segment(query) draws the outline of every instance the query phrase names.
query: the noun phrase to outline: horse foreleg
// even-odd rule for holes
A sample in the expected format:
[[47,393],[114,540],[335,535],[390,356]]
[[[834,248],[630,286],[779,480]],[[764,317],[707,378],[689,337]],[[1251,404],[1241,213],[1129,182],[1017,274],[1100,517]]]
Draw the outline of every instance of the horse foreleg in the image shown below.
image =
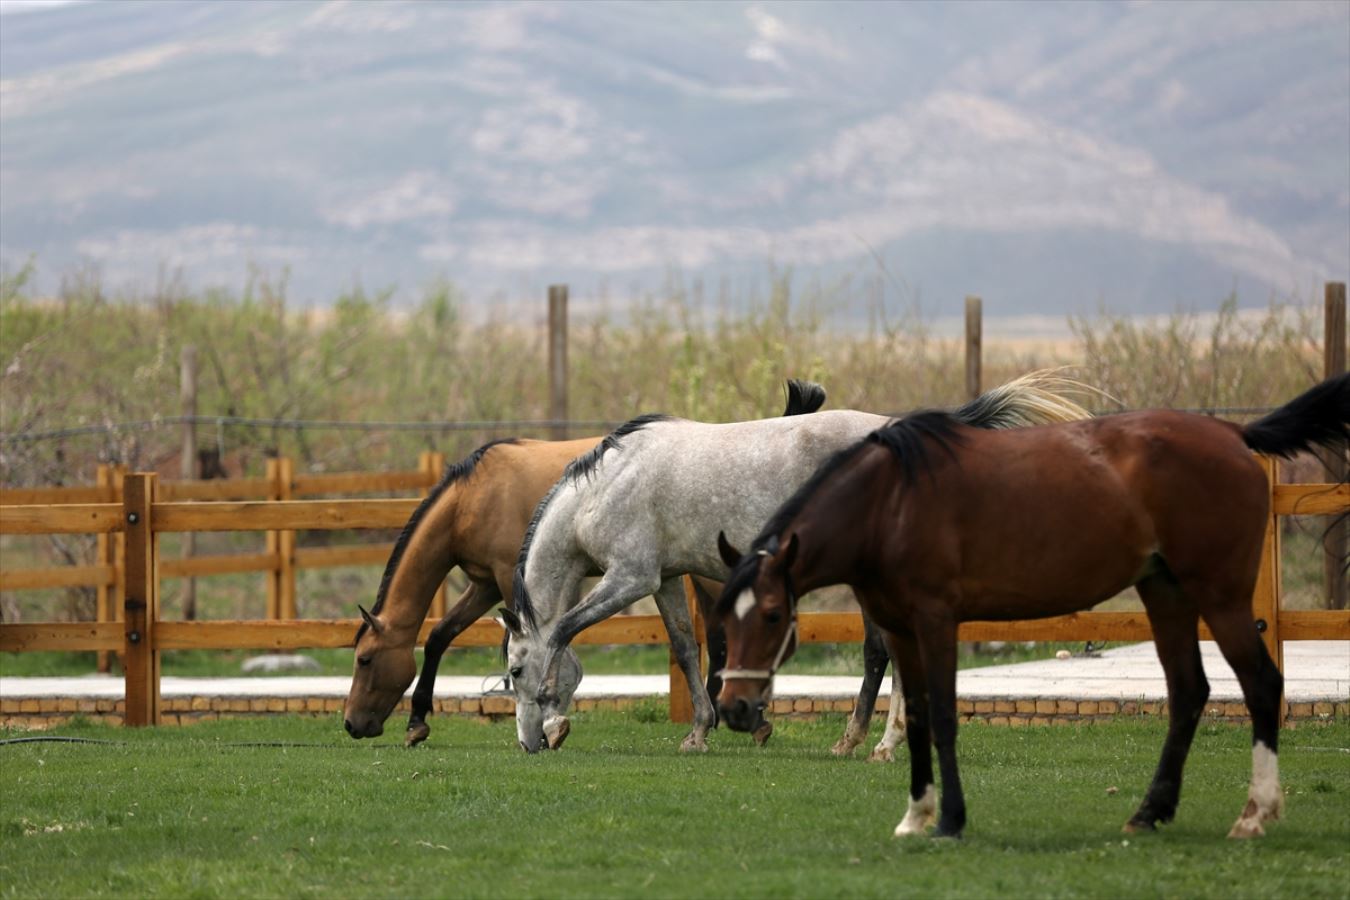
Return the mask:
[[831,751],[836,756],[850,756],[855,748],[865,740],[869,731],[881,682],[890,658],[880,631],[863,612],[864,636],[863,646],[864,664],[863,681],[843,736],[832,746]]
[[1136,585],[1148,614],[1158,656],[1164,670],[1169,698],[1169,727],[1158,766],[1149,788],[1139,808],[1123,828],[1127,832],[1155,830],[1156,822],[1172,822],[1178,804],[1185,763],[1209,693],[1209,686],[1203,670],[1197,636],[1198,609],[1183,593],[1169,574],[1157,574]]
[[560,617],[547,642],[545,669],[537,694],[537,702],[545,710],[546,726],[551,722],[555,731],[561,729],[564,736],[570,728],[564,715],[565,710],[559,696],[558,681],[562,652],[568,647],[575,636],[590,626],[611,616],[644,596],[655,593],[660,588],[660,581],[654,581],[642,572],[625,571],[616,568],[607,572],[582,601]]
[[451,608],[430,632],[424,650],[423,665],[412,696],[410,716],[405,737],[405,744],[411,747],[425,740],[430,735],[426,719],[432,710],[434,686],[439,663],[452,641],[470,625],[502,598],[496,584],[470,582]]
[[929,704],[921,658],[914,635],[910,632],[892,633],[883,631],[883,638],[895,667],[892,675],[899,683],[905,698],[906,737],[911,765],[911,781],[906,814],[894,831],[897,837],[923,833],[935,820],[938,798],[934,782],[929,717]]
[[934,837],[960,837],[966,821],[966,811],[956,754],[956,686],[957,626],[947,611],[953,604],[943,599],[936,601],[941,609],[923,618],[918,624],[917,629],[930,702],[933,742],[937,752],[942,782],[942,793],[939,822]]

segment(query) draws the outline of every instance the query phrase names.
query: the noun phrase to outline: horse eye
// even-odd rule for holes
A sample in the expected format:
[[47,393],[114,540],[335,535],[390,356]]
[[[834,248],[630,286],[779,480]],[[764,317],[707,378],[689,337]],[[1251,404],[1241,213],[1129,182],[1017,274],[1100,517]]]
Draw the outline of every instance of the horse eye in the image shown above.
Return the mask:
[[363,656],[358,658],[358,664],[363,667],[369,666],[371,664],[372,658],[371,656]]
[[510,674],[512,678],[518,679],[523,671],[523,667],[519,666],[515,666],[510,669]]
[[765,619],[768,624],[775,625],[781,622],[783,617],[781,609],[776,608],[768,610],[765,614]]

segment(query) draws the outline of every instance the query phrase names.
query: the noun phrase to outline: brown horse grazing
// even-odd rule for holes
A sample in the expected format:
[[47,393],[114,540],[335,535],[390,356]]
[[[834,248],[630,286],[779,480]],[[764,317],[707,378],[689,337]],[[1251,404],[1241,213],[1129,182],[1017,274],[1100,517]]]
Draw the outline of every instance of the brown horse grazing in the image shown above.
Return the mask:
[[385,570],[372,612],[360,609],[364,622],[356,636],[353,681],[344,706],[344,727],[355,738],[381,735],[384,723],[417,674],[414,646],[435,594],[452,567],[461,566],[470,583],[430,634],[405,742],[413,746],[430,734],[424,718],[430,712],[437,664],[454,638],[510,594],[515,560],[535,505],[572,459],[595,446],[598,437],[567,441],[509,440],[490,442],[447,470],[404,527]]
[[[405,740],[410,747],[426,739],[438,663],[456,636],[500,602],[511,604],[514,571],[523,537],[536,506],[574,458],[592,449],[601,437],[568,441],[504,440],[487,443],[461,462],[451,465],[405,526],[388,561],[372,612],[361,611],[364,621],[356,636],[353,682],[344,706],[344,726],[353,737],[376,737],[417,673],[414,646],[434,596],[450,569],[457,565],[465,571],[470,584],[428,636]],[[708,631],[709,672],[720,670],[725,657],[725,643],[711,613],[714,598],[722,592],[720,582],[694,579]],[[888,657],[879,635],[870,628],[867,645],[867,675],[857,705],[868,722]],[[789,380],[785,416],[815,413],[826,399],[819,384]],[[710,674],[708,691],[715,696],[721,680]],[[759,722],[757,736],[767,737],[767,723]]]
[[1265,476],[1250,451],[1285,456],[1317,446],[1342,447],[1350,437],[1350,375],[1323,383],[1246,427],[1175,411],[1147,411],[1010,431],[984,431],[961,426],[944,413],[918,413],[883,428],[828,460],[775,514],[743,557],[721,539],[723,558],[733,569],[719,603],[729,643],[729,665],[719,699],[723,719],[735,730],[752,719],[777,668],[795,647],[797,595],[829,584],[849,584],[884,635],[900,673],[906,708],[912,777],[908,809],[895,834],[920,833],[931,821],[936,805],[929,734],[937,749],[943,789],[937,836],[959,836],[967,820],[955,754],[957,625],[970,620],[1014,620],[1059,615],[1087,608],[1134,584],[1147,611],[1169,692],[1170,722],[1156,774],[1127,831],[1151,830],[1176,814],[1185,760],[1209,692],[1198,647],[1197,622],[1202,617],[1239,680],[1253,720],[1253,772],[1247,802],[1229,837],[1261,836],[1263,820],[1277,818],[1283,806],[1276,755],[1283,679],[1260,638],[1250,609],[1270,502]]

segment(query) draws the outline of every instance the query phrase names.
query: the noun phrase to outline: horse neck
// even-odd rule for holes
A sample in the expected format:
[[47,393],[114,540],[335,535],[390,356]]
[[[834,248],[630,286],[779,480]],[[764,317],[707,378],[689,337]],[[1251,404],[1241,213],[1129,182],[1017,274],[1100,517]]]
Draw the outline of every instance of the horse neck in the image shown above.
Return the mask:
[[458,523],[464,482],[455,482],[445,487],[442,492],[426,510],[407,539],[401,555],[390,579],[381,612],[385,622],[394,627],[418,628],[426,617],[436,593],[450,570],[457,562],[457,550],[462,541]]
[[560,483],[547,500],[547,505],[536,526],[527,555],[524,576],[536,624],[541,633],[549,632],[558,619],[578,602],[580,580],[590,567],[590,562],[578,544],[574,525],[581,498],[578,486],[565,481]]
[[[781,541],[786,542],[795,534],[798,539],[799,550],[791,569],[795,590],[800,595],[825,586],[851,583],[859,569],[860,558],[868,552],[869,535],[875,532],[874,517],[883,510],[882,496],[886,492],[877,490],[878,482],[873,474],[877,459],[864,459],[826,481],[812,495],[779,535]],[[874,449],[863,451],[863,457],[877,455]]]

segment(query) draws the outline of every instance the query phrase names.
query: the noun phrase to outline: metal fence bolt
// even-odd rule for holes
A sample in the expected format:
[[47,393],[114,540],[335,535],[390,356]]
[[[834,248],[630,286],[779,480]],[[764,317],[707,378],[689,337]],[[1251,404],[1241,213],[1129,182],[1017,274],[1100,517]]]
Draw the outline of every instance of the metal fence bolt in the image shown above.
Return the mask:
[[139,519],[138,513],[133,512],[127,513],[127,520],[129,524],[134,524],[138,523]]
[[1258,633],[1264,633],[1268,630],[1268,625],[1265,619],[1257,619],[1255,622],[1255,626]]

